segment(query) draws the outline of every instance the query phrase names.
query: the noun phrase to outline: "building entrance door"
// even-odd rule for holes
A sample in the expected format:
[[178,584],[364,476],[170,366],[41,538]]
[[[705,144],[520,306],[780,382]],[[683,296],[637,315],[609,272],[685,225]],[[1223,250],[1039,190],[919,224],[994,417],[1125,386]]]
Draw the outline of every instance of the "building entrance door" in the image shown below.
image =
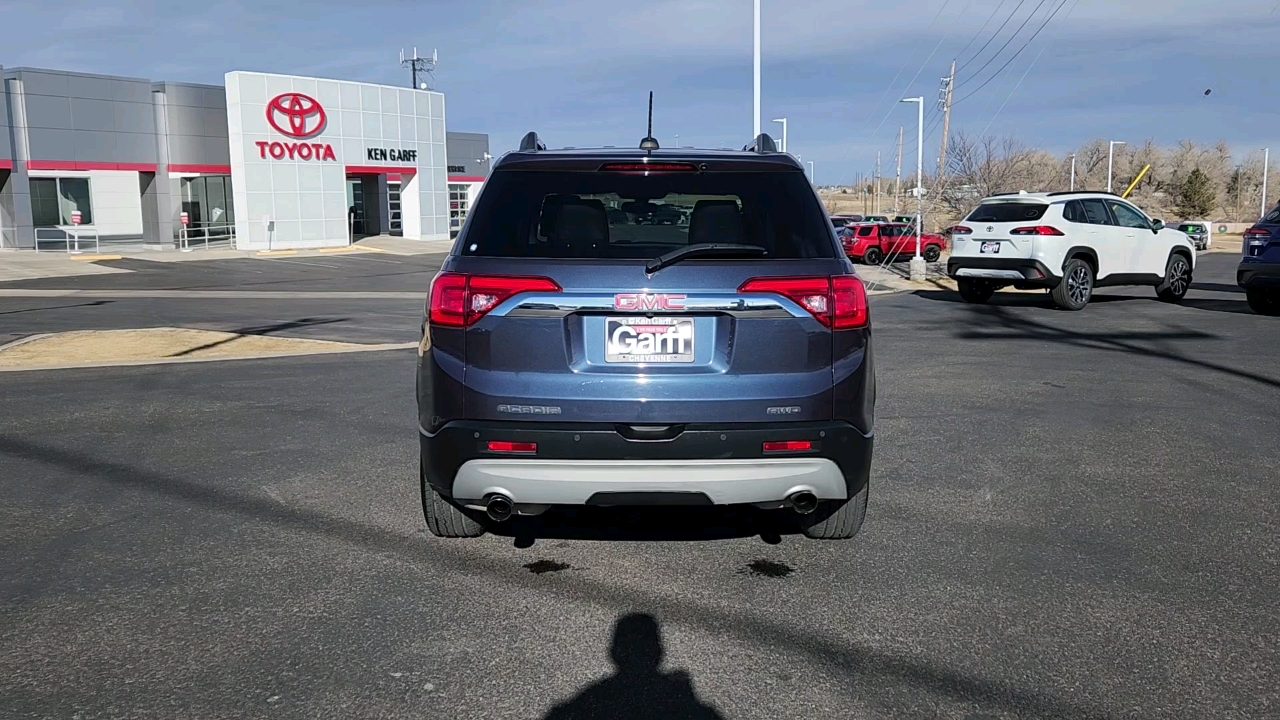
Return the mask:
[[348,176],[346,182],[348,213],[348,229],[352,236],[353,241],[366,236],[365,225],[365,207],[363,189],[363,182],[361,178]]

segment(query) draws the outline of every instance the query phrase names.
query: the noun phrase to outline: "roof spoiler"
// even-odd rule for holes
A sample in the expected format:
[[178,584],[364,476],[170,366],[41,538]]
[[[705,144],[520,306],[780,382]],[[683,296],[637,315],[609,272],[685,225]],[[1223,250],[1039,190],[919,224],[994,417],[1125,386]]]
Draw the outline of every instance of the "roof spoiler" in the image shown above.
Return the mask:
[[774,140],[766,133],[761,133],[755,138],[753,142],[743,147],[743,151],[762,153],[774,153],[778,152],[777,146]]
[[541,142],[536,132],[530,131],[522,139],[518,150],[522,152],[531,151],[544,151],[547,149],[544,143]]

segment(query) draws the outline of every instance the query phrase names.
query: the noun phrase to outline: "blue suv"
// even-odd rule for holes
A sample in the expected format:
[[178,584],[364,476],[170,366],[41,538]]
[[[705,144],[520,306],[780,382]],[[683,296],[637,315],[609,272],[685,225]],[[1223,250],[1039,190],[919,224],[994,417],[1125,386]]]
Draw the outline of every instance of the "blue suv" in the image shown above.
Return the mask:
[[[852,538],[863,524],[872,451],[875,389],[867,296],[800,164],[763,134],[741,151],[662,150],[647,136],[639,149],[549,150],[530,132],[518,150],[498,160],[430,291],[417,374],[422,500],[428,528],[439,537],[475,537],[516,515],[536,515],[554,506],[743,505],[789,513],[809,538]],[[688,222],[652,222],[679,209]]]
[[1280,203],[1243,234],[1242,258],[1237,270],[1237,284],[1245,289],[1248,303],[1255,312],[1273,316],[1280,315]]

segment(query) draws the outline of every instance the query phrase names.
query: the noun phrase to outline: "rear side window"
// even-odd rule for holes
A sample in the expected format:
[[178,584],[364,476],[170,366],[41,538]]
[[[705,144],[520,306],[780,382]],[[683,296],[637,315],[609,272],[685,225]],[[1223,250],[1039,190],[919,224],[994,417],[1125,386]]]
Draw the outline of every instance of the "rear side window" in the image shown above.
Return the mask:
[[604,172],[520,171],[492,173],[472,212],[461,254],[496,257],[543,257],[593,259],[649,259],[688,244],[715,242],[756,245],[765,248],[768,259],[837,258],[831,226],[802,172],[676,172],[646,176]]
[[858,232],[858,236],[863,237],[867,237],[872,235],[875,229],[873,226],[867,226],[859,228]]
[[1280,203],[1274,209],[1263,218],[1263,222],[1274,223],[1280,223]]
[[981,203],[965,220],[975,222],[1017,222],[1039,220],[1046,212],[1048,205],[1041,203],[1003,202]]

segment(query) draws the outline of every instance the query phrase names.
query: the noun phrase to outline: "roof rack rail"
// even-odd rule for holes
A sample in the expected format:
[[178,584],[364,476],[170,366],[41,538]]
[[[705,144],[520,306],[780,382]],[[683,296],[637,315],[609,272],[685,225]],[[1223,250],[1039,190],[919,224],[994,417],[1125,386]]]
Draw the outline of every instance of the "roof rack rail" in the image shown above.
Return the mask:
[[1120,197],[1120,196],[1113,192],[1096,190],[1076,190],[1072,191],[1058,191],[1047,193],[1048,196],[1056,196],[1078,194],[1099,194],[1110,195]]
[[541,142],[536,132],[531,131],[526,134],[521,141],[519,148],[521,152],[530,151],[545,151],[547,148],[545,144]]
[[752,142],[743,147],[743,151],[762,153],[775,153],[779,151],[774,140],[766,133],[761,133]]

